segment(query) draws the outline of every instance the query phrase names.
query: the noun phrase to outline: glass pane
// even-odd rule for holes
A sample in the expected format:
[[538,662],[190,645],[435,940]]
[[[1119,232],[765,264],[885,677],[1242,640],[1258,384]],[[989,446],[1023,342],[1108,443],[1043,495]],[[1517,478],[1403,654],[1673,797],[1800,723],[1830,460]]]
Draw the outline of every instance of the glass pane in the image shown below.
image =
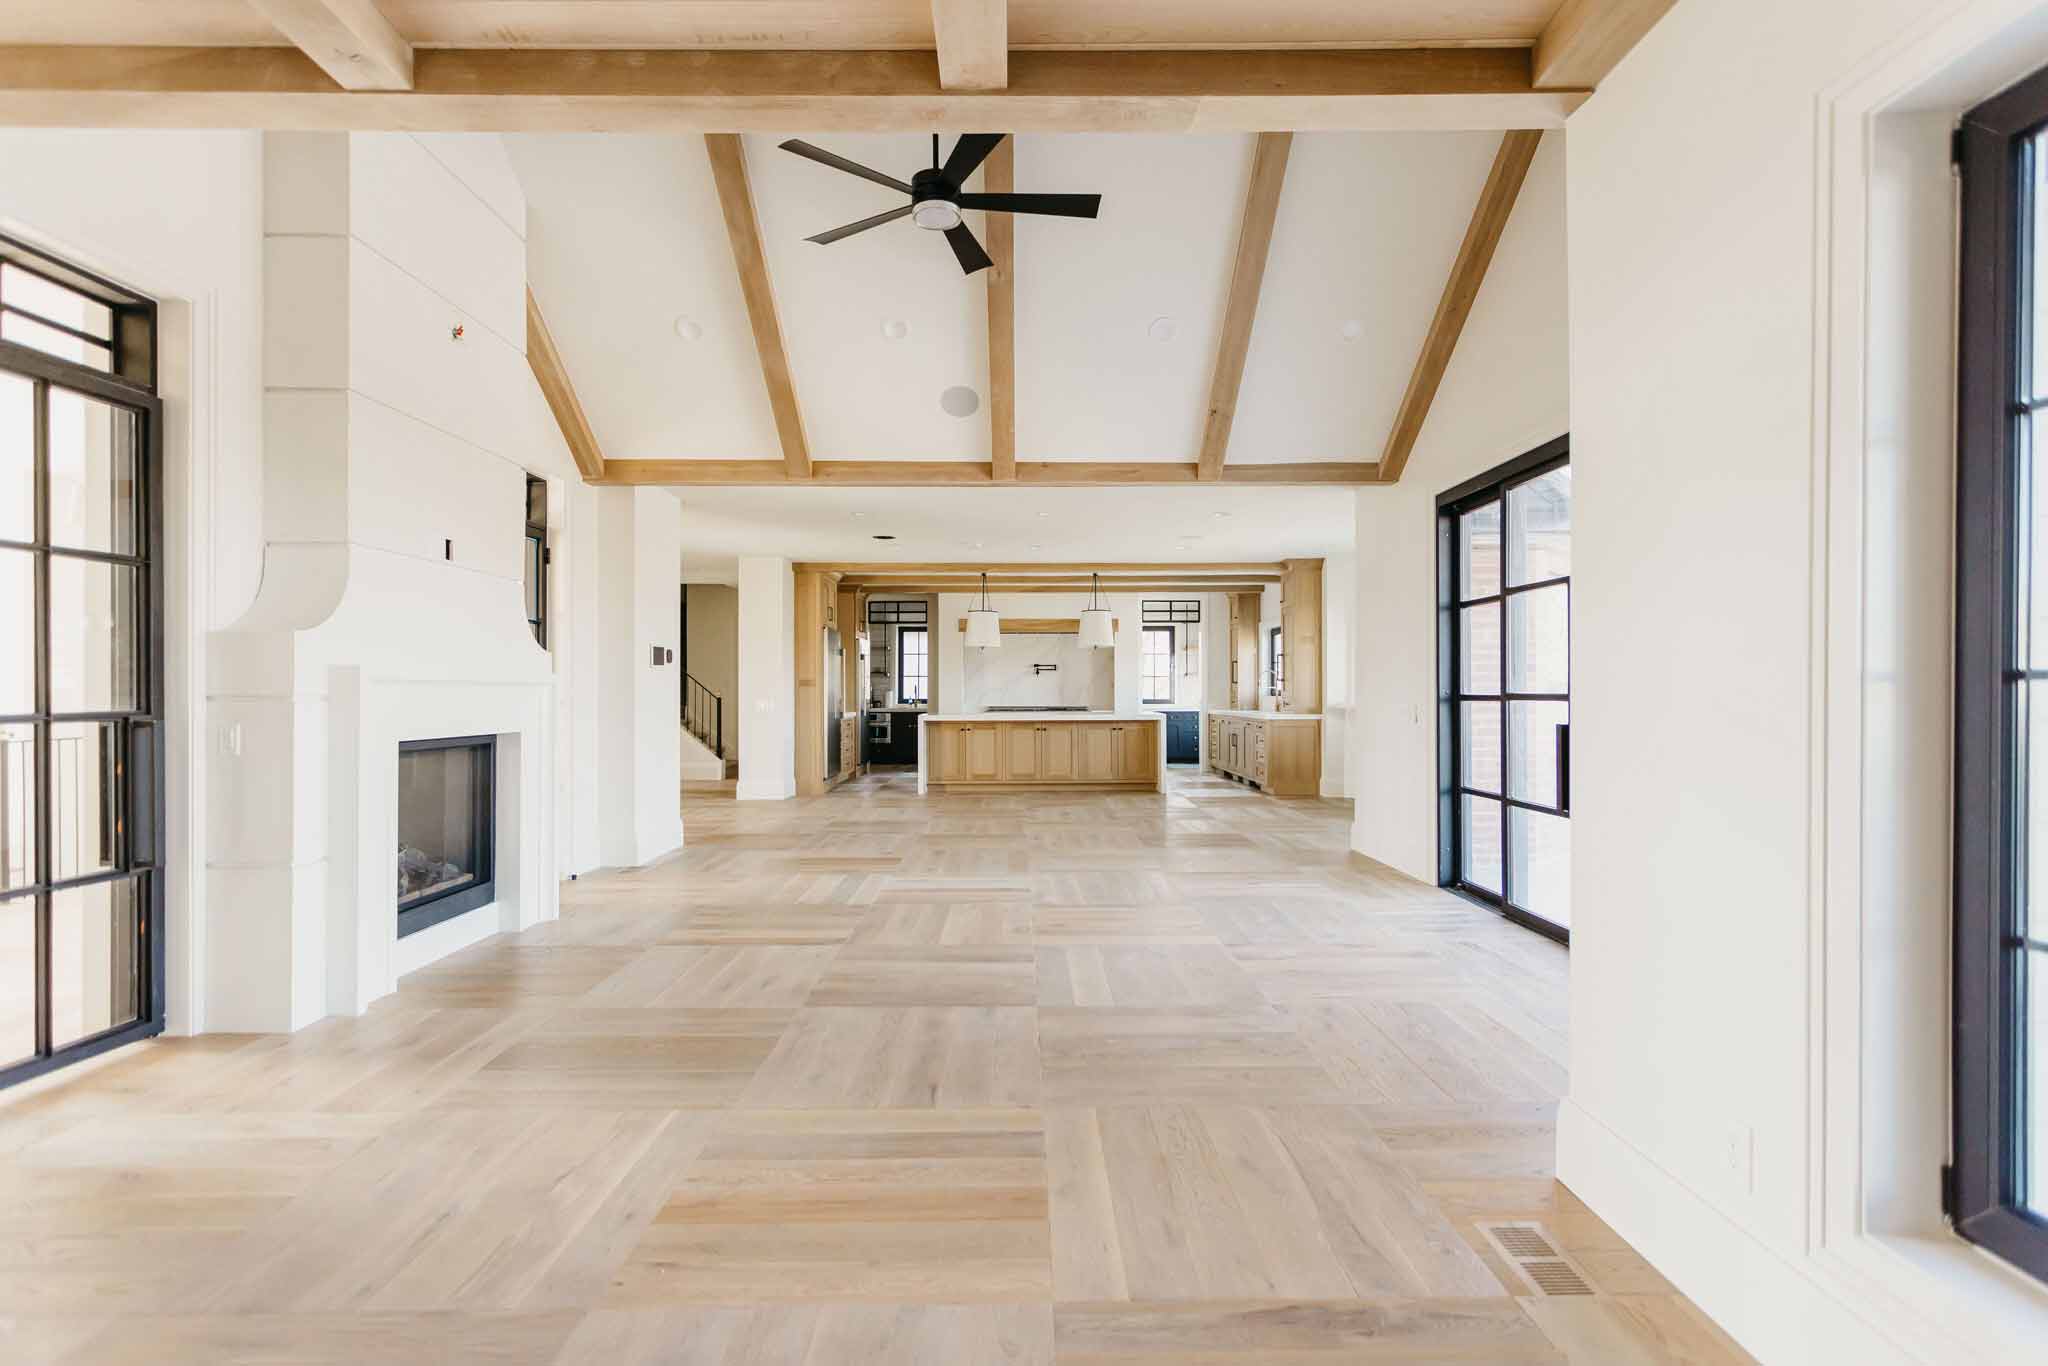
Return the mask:
[[[2032,140],[2030,161],[2033,172],[2032,204],[2048,204],[2048,141],[2048,135],[2037,135]],[[2031,392],[2034,396],[2048,395],[2048,346],[2037,340],[2033,344]],[[2032,334],[2037,339],[2048,339],[2048,332],[2044,332],[2044,323],[2048,323],[2048,289],[2033,288],[2031,292]],[[2032,259],[2037,262],[2048,258],[2048,214],[2036,210],[2033,215],[2032,234]]]
[[1548,806],[1561,806],[1558,788],[1558,727],[1569,723],[1569,705],[1561,702],[1509,702],[1508,723],[1511,744],[1509,760],[1509,797]]
[[0,265],[0,301],[100,338],[112,338],[112,312],[106,305],[9,263]]
[[51,707],[57,713],[134,709],[138,698],[137,661],[136,572],[132,567],[52,555],[50,563],[50,629]]
[[2023,1198],[2028,1207],[2037,1214],[2048,1216],[2048,952],[2033,950],[2024,955],[2023,992],[2028,1014],[2025,1037],[2021,1040],[2022,1094],[2020,1100],[2026,1120],[2029,1143],[2026,1155],[2028,1179]]
[[1463,856],[1462,878],[1466,883],[1497,893],[1501,892],[1501,804],[1493,800],[1469,796],[1460,796]]
[[1512,862],[1508,898],[1513,904],[1553,924],[1567,928],[1570,923],[1570,828],[1568,819],[1511,807],[1509,811]]
[[21,715],[35,712],[34,557],[32,552],[0,547],[0,715]]
[[481,745],[401,751],[399,766],[399,808],[397,874],[397,898],[401,909],[455,892],[492,876],[478,814],[491,779],[492,750]]
[[547,487],[545,480],[529,477],[526,486],[526,520],[529,525],[535,527],[545,527],[547,523],[546,499]]
[[1567,693],[1569,686],[1569,585],[1562,584],[1515,595],[1507,600],[1509,631],[1508,691],[1524,693]]
[[524,597],[526,618],[531,622],[540,619],[541,560],[541,542],[536,538],[528,537],[525,542],[524,573]]
[[1460,775],[1461,785],[1496,793],[1500,791],[1502,769],[1500,704],[1496,702],[1471,703],[1460,703],[1461,764]]
[[[22,889],[36,880],[34,839],[35,833],[36,754],[33,725],[25,723],[0,724],[0,893]],[[5,1039],[0,1039],[0,1056],[5,1054]]]
[[1500,690],[1500,650],[1499,627],[1501,608],[1496,602],[1477,607],[1462,609],[1460,615],[1460,654],[1461,668],[1460,691],[1476,695],[1497,695]]
[[138,554],[138,447],[140,428],[135,412],[53,386],[49,392],[49,454],[50,544],[121,554]]
[[17,343],[59,358],[76,362],[89,368],[105,372],[111,371],[111,350],[13,312],[0,312],[0,339]]
[[2023,685],[2015,724],[2026,738],[2018,757],[2025,764],[2024,781],[2015,785],[2015,799],[2022,808],[2015,814],[2025,831],[2023,898],[2015,908],[2016,932],[2037,939],[2048,939],[2048,680],[2036,680]]
[[119,866],[118,773],[117,728],[110,723],[68,722],[51,726],[50,767],[52,881],[61,881],[113,870]]
[[[2040,428],[2044,413],[2034,413],[2025,420],[2020,440],[2025,448],[2019,457],[2028,476],[2024,481],[2020,515],[2029,519],[2028,552],[2034,566],[2048,566],[2048,470],[2040,469],[2040,454],[2044,449]],[[2019,622],[2029,634],[2021,652],[2037,668],[2048,667],[2048,587],[2028,583],[2029,575],[2022,572],[2017,583]],[[2040,351],[2048,352],[2047,344]]]
[[23,895],[0,901],[0,1065],[17,1062],[35,1055],[35,897]]
[[1500,528],[1501,504],[1495,502],[1461,515],[1459,519],[1461,581],[1459,598],[1464,601],[1497,593],[1500,588]]
[[34,431],[33,382],[19,375],[0,373],[0,539],[29,542],[34,536]]
[[140,1012],[140,989],[138,915],[141,880],[117,880],[55,892],[51,898],[51,980],[52,1044],[56,1048],[136,1019]]
[[1570,572],[1571,467],[1564,466],[1512,488],[1508,494],[1508,583],[1512,586],[1566,577]]

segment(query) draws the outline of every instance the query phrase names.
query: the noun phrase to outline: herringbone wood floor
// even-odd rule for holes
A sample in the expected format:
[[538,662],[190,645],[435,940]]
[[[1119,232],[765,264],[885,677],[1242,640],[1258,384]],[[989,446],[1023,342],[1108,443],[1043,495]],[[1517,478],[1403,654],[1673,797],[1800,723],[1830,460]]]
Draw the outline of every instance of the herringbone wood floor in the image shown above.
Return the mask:
[[[155,1043],[0,1101],[0,1358],[11,1362],[840,1363],[1042,1364],[1727,1362],[1747,1359],[1551,1177],[1553,1113],[1565,1079],[1565,951],[1454,898],[1346,856],[1347,806],[1273,800],[1212,778],[1178,775],[1163,795],[917,796],[904,776],[867,777],[819,800],[756,804],[691,799],[686,853],[656,866],[569,885],[559,922],[485,944],[412,977],[362,1019],[329,1021],[292,1037],[215,1037]],[[1493,1220],[1540,1221],[1599,1293],[1539,1299],[1478,1229]]]

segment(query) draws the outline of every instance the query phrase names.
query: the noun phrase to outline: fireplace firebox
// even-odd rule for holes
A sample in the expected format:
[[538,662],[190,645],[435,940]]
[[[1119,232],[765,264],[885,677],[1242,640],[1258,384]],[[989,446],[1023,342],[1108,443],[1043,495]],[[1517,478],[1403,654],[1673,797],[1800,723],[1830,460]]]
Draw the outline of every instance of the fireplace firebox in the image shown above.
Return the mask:
[[494,901],[495,736],[469,736],[400,743],[398,781],[397,934],[401,938]]

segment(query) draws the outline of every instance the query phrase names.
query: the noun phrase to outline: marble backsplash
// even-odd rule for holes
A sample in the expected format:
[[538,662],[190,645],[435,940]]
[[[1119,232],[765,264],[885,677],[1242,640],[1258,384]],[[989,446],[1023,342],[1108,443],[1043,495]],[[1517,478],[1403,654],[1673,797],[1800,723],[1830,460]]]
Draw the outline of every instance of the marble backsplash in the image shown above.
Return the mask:
[[[981,711],[991,706],[1083,706],[1093,709],[1112,709],[1114,702],[1114,650],[1082,647],[1076,635],[1031,635],[1005,634],[999,649],[965,649],[962,695],[967,712]],[[1053,666],[1051,671],[1038,671],[1044,664]]]

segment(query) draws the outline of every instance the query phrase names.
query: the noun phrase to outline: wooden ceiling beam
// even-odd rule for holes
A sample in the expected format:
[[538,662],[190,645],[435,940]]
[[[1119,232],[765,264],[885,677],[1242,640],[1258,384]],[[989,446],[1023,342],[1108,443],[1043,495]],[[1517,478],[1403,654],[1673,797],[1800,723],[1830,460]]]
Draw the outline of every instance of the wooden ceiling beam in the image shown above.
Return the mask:
[[[984,241],[994,266],[986,272],[992,479],[1004,484],[1016,480],[1015,362],[1015,243],[1014,216],[1002,212],[984,215]],[[983,191],[989,193],[1014,192],[1014,137],[1006,137],[983,164]]]
[[0,45],[0,125],[33,126],[402,129],[414,131],[823,132],[965,128],[1039,132],[1188,132],[1393,129],[1416,130],[1559,127],[1585,95],[1534,88],[1527,48],[1422,48],[1273,51],[1051,51],[1010,53],[1008,88],[998,92],[944,91],[929,52],[745,51],[419,48],[410,91],[346,91],[301,51],[290,48]]
[[[610,459],[600,483],[620,485],[707,486],[760,486],[798,483],[882,487],[949,485],[993,487],[992,464],[984,462],[898,461],[813,461],[808,477],[793,475],[785,462],[769,460],[668,459]],[[1159,461],[1110,462],[1017,462],[1017,484],[1053,487],[1100,485],[1192,485],[1198,482],[1197,464]],[[1286,485],[1361,485],[1379,482],[1376,463],[1311,462],[1275,465],[1228,466],[1222,482]]]
[[553,414],[578,469],[586,482],[605,482],[607,465],[594,433],[577,396],[532,290],[526,289],[526,353],[531,370]]
[[1379,482],[1397,483],[1418,439],[1471,312],[1541,140],[1540,131],[1510,131],[1504,137],[1482,191],[1379,462]]
[[765,255],[739,134],[707,133],[705,142],[768,397],[784,458],[786,477],[797,480],[810,479],[813,468]]
[[1674,6],[1676,0],[1565,0],[1539,35],[1533,54],[1532,75],[1535,86],[1548,89],[1589,89],[1597,86],[1659,20]]
[[1008,84],[1008,25],[1007,0],[932,0],[933,27],[941,88],[950,91],[1000,91]]
[[1227,457],[1227,452],[1291,146],[1291,132],[1263,132],[1258,135],[1213,374],[1203,440],[1198,459],[1199,478],[1208,481],[1220,479]]
[[405,91],[413,88],[414,50],[385,17],[374,0],[251,0],[251,4],[282,34],[342,88],[354,91]]

